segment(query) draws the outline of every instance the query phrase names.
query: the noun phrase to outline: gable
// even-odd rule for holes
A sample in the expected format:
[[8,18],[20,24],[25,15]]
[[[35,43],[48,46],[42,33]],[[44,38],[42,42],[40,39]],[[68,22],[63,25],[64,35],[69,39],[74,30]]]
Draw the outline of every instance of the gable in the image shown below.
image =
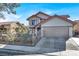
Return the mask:
[[56,17],[57,18],[52,18],[47,22],[41,25],[44,26],[72,26],[72,24],[68,22]]
[[47,19],[49,16],[42,14],[38,14],[37,16],[43,19]]
[[37,20],[41,19],[37,17],[33,17],[28,20]]

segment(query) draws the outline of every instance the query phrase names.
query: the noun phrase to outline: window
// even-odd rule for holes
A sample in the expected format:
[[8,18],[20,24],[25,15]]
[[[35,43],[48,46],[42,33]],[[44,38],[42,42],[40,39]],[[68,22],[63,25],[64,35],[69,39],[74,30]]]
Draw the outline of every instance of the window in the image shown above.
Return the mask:
[[35,25],[35,20],[32,20],[32,25]]

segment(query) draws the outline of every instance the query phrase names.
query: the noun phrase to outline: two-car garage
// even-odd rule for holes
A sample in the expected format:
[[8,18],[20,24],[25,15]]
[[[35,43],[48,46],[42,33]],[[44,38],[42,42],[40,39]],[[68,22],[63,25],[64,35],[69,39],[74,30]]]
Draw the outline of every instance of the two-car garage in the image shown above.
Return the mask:
[[43,24],[42,24],[41,28],[41,32],[43,37],[51,38],[54,37],[61,38],[65,38],[72,37],[72,23],[69,22],[64,20],[65,19],[61,19],[57,17],[55,18],[51,18],[53,19],[49,20]]
[[69,27],[65,27],[61,26],[62,27],[44,27],[43,33],[44,37],[51,38],[56,37],[60,37],[58,38],[63,37],[69,37]]

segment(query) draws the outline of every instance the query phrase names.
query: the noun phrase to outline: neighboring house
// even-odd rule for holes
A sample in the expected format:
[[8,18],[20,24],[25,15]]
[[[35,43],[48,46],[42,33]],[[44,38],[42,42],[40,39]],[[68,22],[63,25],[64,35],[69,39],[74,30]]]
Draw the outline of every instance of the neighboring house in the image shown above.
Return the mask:
[[73,24],[73,22],[67,18],[69,18],[69,16],[67,15],[55,15],[51,16],[46,14],[42,12],[38,12],[37,14],[31,16],[27,19],[29,22],[29,27],[32,35],[36,35],[34,36],[39,37],[43,38],[41,37],[52,38],[68,38],[73,36],[72,28]]
[[74,23],[73,30],[74,32],[74,36],[79,35],[79,20],[75,20]]
[[21,23],[17,22],[0,22],[0,32],[3,33],[8,33],[15,34],[19,32],[19,33],[22,32],[26,32],[27,30],[26,29]]

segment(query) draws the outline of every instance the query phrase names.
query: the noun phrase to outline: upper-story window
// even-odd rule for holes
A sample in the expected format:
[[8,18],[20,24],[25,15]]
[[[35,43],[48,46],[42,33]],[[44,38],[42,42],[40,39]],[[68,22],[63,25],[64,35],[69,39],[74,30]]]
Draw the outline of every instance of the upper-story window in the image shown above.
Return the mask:
[[35,25],[35,20],[32,20],[32,25]]

